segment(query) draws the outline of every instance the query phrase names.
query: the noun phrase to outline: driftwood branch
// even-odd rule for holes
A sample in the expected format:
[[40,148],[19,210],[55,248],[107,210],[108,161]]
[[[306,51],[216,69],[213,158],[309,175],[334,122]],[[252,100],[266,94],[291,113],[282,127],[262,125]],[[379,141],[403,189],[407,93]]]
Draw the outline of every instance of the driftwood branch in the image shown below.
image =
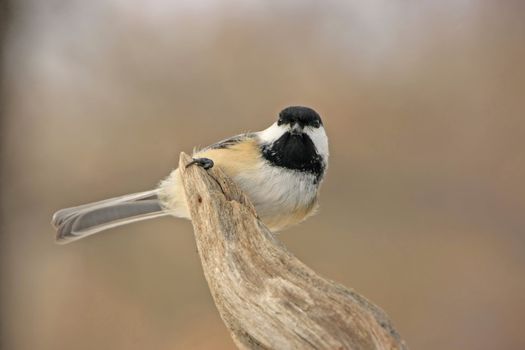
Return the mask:
[[205,276],[216,305],[237,346],[242,349],[408,349],[383,311],[355,292],[331,281],[322,278],[291,254],[258,219],[254,208],[247,198],[231,180],[217,167],[207,171],[197,166],[185,167],[191,159],[185,154],[181,154],[179,167],[192,219],[197,245]]

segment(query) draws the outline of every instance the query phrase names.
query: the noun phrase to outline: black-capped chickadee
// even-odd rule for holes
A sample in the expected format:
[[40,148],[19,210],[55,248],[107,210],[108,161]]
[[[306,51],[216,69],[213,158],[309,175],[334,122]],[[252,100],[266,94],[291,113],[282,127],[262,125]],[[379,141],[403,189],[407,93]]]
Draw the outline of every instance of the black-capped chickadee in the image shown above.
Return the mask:
[[[304,220],[316,211],[319,188],[327,167],[329,153],[327,136],[320,117],[314,110],[306,107],[292,106],[280,111],[279,120],[266,129],[259,132],[243,134],[224,140],[193,153],[194,162],[204,167],[218,166],[247,194],[264,224],[273,232],[279,231]],[[190,218],[181,182],[179,170],[176,169],[153,190],[132,194],[84,205],[60,210],[54,214],[52,222],[57,230],[57,242],[66,243],[114,227],[137,221],[168,215],[184,218]]]

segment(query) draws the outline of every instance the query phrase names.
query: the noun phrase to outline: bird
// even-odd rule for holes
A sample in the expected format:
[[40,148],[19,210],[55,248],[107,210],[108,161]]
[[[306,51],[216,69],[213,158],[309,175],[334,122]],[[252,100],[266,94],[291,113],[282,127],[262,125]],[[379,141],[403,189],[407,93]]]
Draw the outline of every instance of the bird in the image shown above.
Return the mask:
[[[301,106],[291,106],[283,109],[278,115],[278,120],[262,131],[239,134],[193,152],[191,161],[188,165],[200,166],[206,169],[218,167],[237,184],[252,202],[261,221],[274,233],[279,232],[301,222],[315,213],[319,207],[318,200],[320,187],[327,171],[329,154],[328,138],[320,115],[312,108]],[[191,219],[185,196],[179,169],[177,168],[161,181],[155,189],[121,196],[91,203],[59,210],[52,216],[52,224],[56,230],[56,243],[68,243],[111,228],[143,220],[171,215],[180,218]]]

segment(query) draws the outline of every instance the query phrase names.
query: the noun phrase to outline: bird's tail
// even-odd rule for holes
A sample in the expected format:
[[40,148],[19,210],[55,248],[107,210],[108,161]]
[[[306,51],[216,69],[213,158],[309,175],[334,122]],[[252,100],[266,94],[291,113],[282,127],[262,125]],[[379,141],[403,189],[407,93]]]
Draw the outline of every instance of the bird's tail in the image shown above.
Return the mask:
[[166,215],[170,213],[163,209],[157,196],[158,190],[149,191],[126,195],[80,206],[60,210],[53,215],[52,222],[57,231],[56,239],[58,243],[68,243],[75,240],[80,239],[107,229],[127,224],[132,222],[144,220]]

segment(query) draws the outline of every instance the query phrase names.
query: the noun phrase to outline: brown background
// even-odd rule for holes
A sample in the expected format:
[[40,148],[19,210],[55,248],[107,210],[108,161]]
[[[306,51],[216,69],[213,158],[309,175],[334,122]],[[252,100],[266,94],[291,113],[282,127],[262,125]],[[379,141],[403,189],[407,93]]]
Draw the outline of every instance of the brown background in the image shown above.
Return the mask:
[[330,137],[331,164],[322,192],[320,214],[279,236],[293,253],[319,273],[356,289],[386,310],[412,349],[525,349],[523,318],[525,311],[525,187],[525,7],[521,1],[288,1],[48,0],[13,1],[5,50],[4,117],[2,127],[2,234],[0,244],[1,299],[0,340],[3,349],[231,349],[233,345],[213,305],[203,277],[189,222],[168,218],[126,226],[67,246],[55,246],[49,217],[58,208],[151,188],[177,164],[178,154],[240,132],[259,130],[273,122],[279,109],[292,104],[311,105],[322,114]]

